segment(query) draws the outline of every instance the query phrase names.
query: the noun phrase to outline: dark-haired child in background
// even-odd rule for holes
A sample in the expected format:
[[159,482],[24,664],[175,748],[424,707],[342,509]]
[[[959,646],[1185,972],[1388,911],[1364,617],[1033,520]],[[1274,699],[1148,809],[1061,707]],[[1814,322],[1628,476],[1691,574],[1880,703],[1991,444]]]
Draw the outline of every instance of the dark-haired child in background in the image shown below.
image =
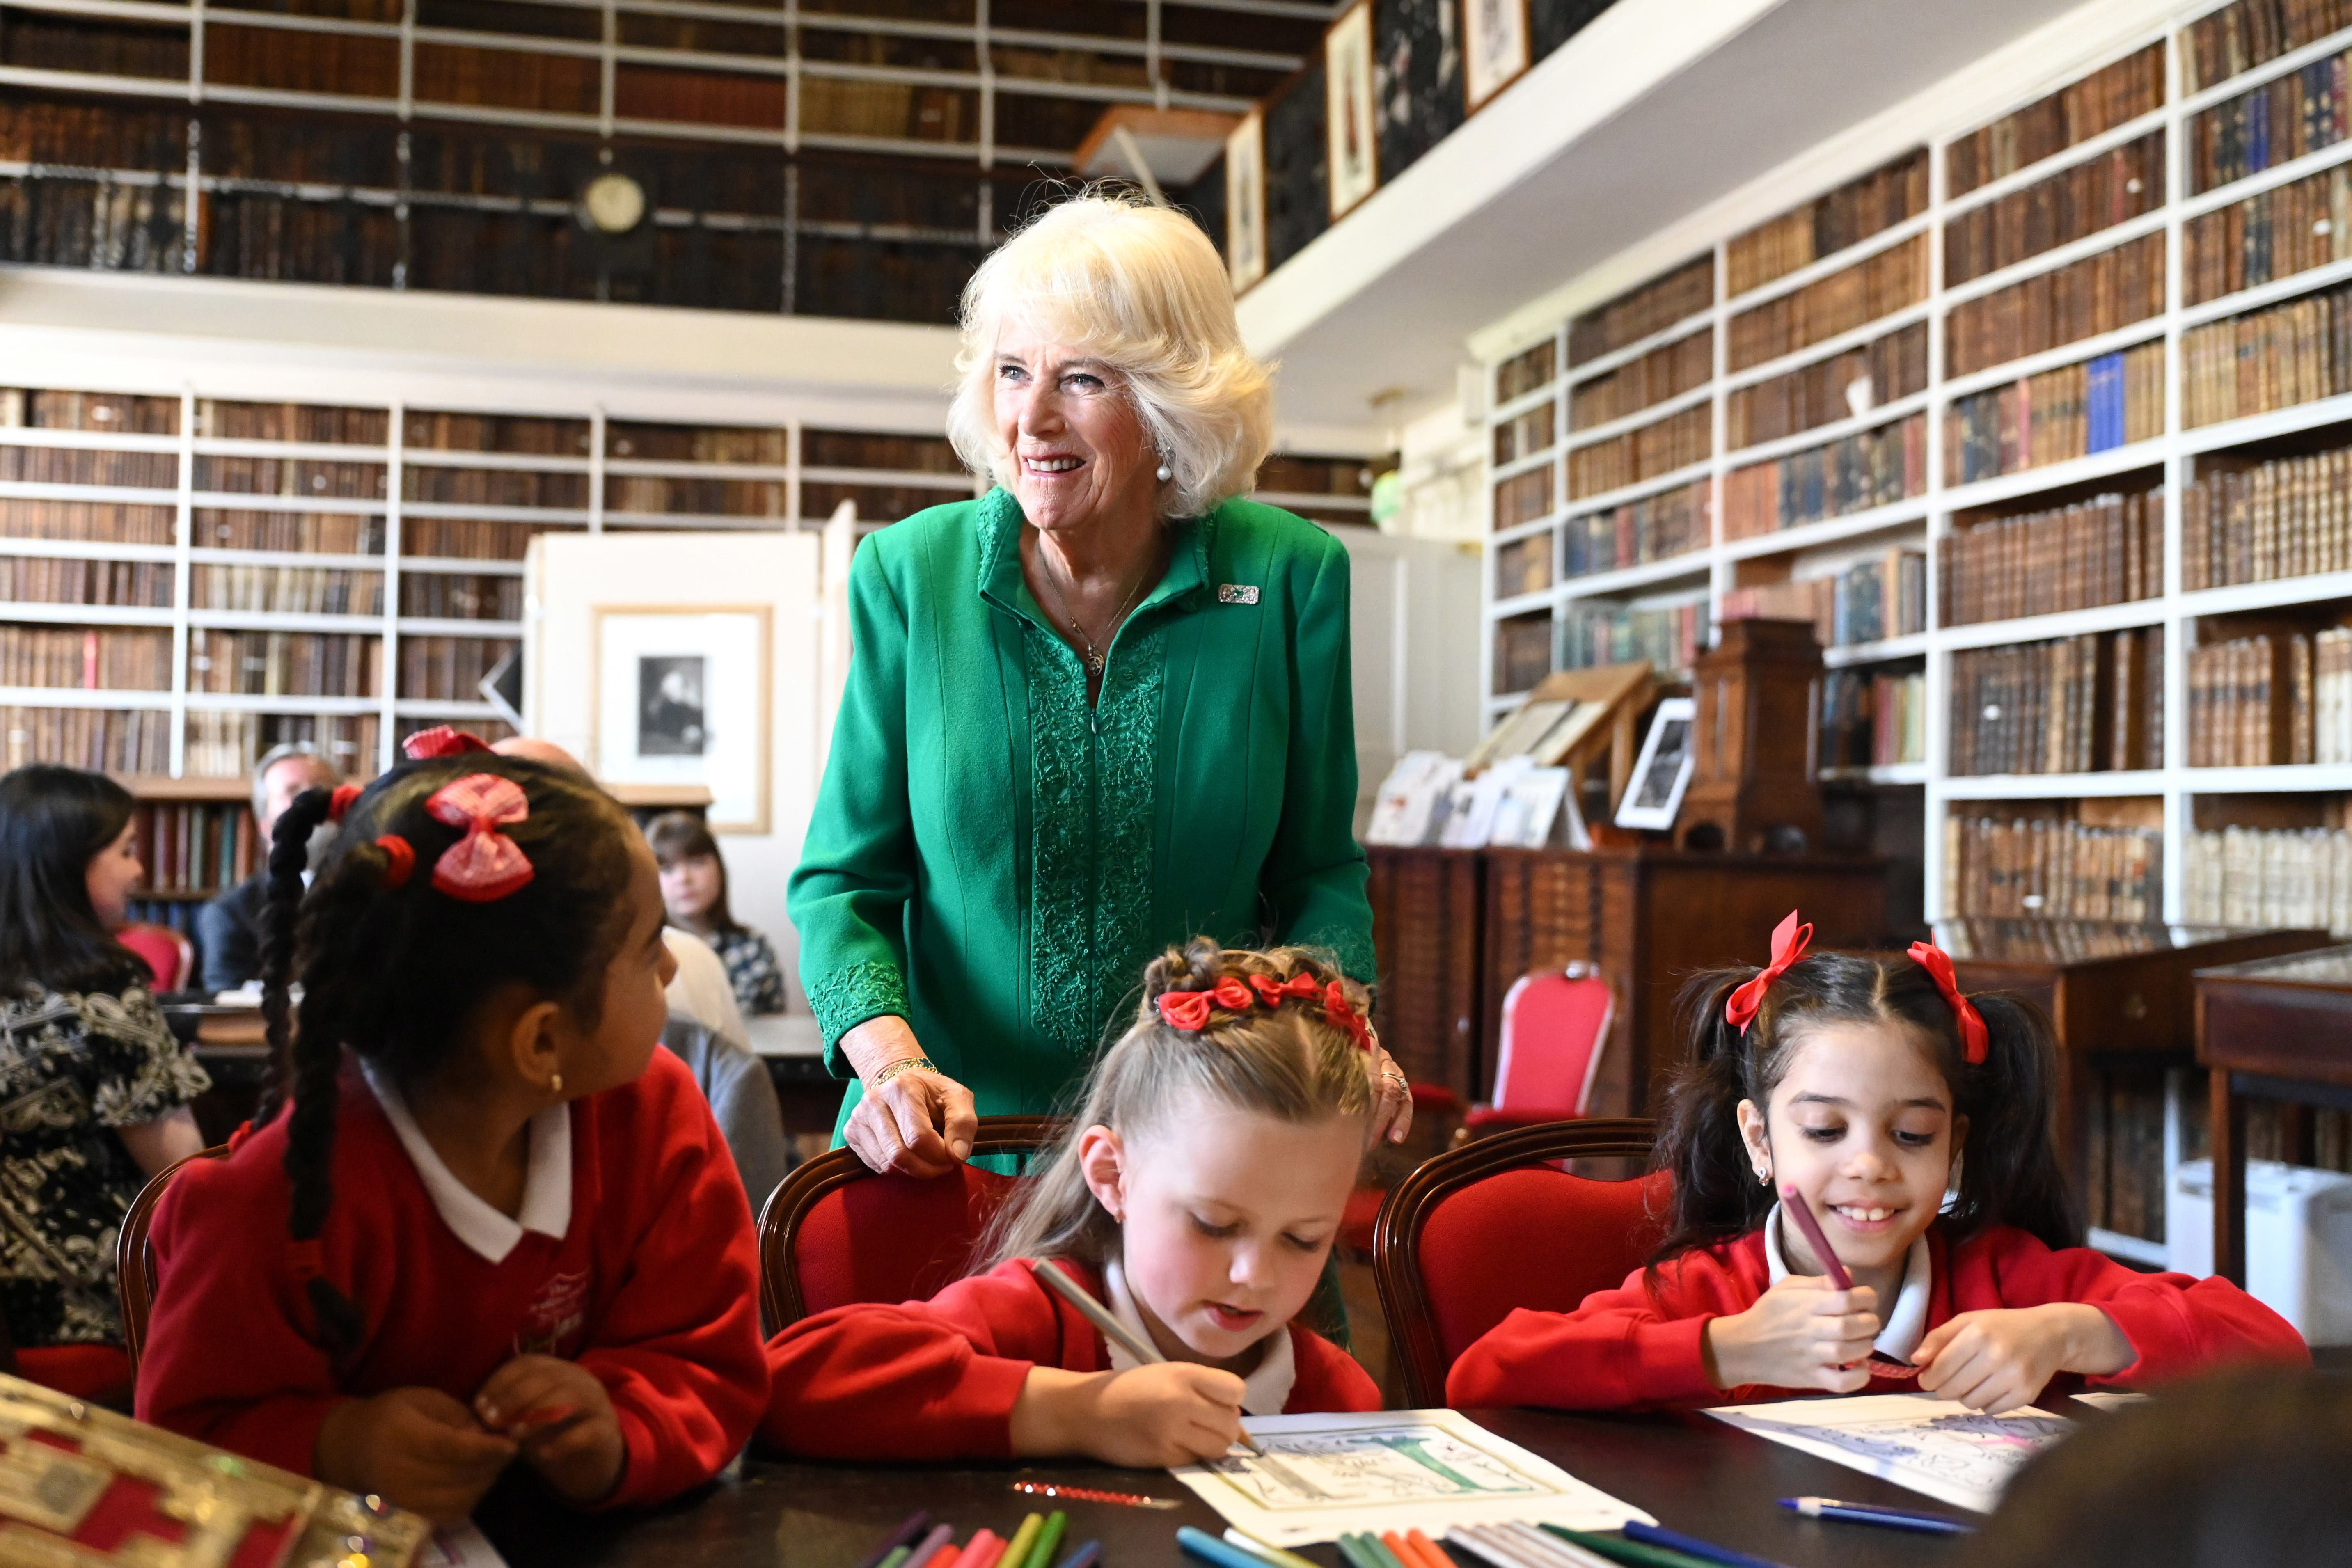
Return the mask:
[[[2264,1356],[2308,1364],[2308,1351],[2289,1323],[2225,1280],[2136,1273],[2084,1247],[2056,1159],[2053,1125],[2053,1046],[2041,1016],[2006,995],[1961,996],[1947,956],[1924,943],[1901,957],[1805,952],[1794,913],[1775,933],[1772,964],[1698,975],[1687,988],[1692,1063],[1671,1091],[1658,1159],[1675,1180],[1670,1232],[1649,1268],[1567,1313],[1517,1310],[1470,1347],[1448,1374],[1449,1403],[1596,1409],[1741,1402],[1804,1391],[1920,1390],[1982,1410],[2028,1404],[2058,1374],[2144,1385],[2230,1359]],[[1838,1290],[1776,1194],[1791,1184],[1855,1283]],[[1872,1352],[1917,1366],[1916,1378],[1873,1372]]]
[[[111,934],[125,923],[127,898],[144,875],[133,846],[131,795],[102,775],[58,766],[30,765],[0,776],[0,1197],[13,1211],[0,1231],[0,1304],[16,1346],[119,1345],[122,1336],[116,1293],[115,1233],[148,1176],[203,1146],[188,1102],[208,1087],[208,1077],[171,1034],[152,996],[147,966]],[[120,1393],[129,1371],[120,1352],[90,1362],[90,1375],[114,1384],[69,1389],[83,1394]]]
[[[153,1231],[160,1286],[138,1386],[142,1417],[354,1490],[380,1493],[442,1521],[462,1519],[517,1457],[560,1499],[580,1507],[652,1502],[709,1479],[740,1447],[765,1403],[751,1214],[728,1150],[685,1064],[657,1049],[670,970],[653,857],[621,806],[581,779],[526,760],[467,752],[395,768],[351,804],[337,846],[305,896],[299,879],[309,836],[331,807],[323,791],[298,798],[275,833],[264,1007],[278,1071],[272,1091],[226,1161],[192,1165],[158,1206]],[[302,985],[299,1026],[289,1039],[288,984]]]
[[671,812],[654,818],[646,830],[661,873],[661,890],[670,922],[701,938],[713,948],[724,963],[740,1007],[747,1016],[780,1014],[787,1008],[782,973],[773,948],[766,935],[736,921],[730,909],[727,873],[718,845],[703,819],[690,813]]

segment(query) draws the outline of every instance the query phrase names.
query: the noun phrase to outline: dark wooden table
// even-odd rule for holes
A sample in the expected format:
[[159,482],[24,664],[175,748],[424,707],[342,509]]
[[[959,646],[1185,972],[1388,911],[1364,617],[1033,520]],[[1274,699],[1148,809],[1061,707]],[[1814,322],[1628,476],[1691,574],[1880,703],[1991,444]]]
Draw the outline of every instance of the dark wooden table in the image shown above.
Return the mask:
[[[856,1568],[875,1542],[919,1507],[956,1526],[960,1542],[982,1526],[1009,1536],[1025,1512],[1064,1507],[1070,1514],[1068,1542],[1100,1540],[1104,1568],[1170,1568],[1187,1560],[1174,1542],[1180,1523],[1222,1534],[1223,1519],[1164,1471],[1128,1471],[1079,1463],[987,1467],[874,1467],[751,1460],[741,1475],[660,1510],[622,1519],[562,1515],[500,1498],[477,1516],[514,1568]],[[1481,1423],[1613,1496],[1644,1509],[1672,1528],[1798,1568],[1909,1568],[1959,1560],[1957,1539],[1799,1518],[1777,1506],[1779,1497],[1817,1495],[1968,1515],[1904,1489],[1696,1415],[1627,1416],[1496,1411],[1475,1413]],[[1011,1480],[1026,1478],[1182,1500],[1181,1508],[1167,1510],[1034,1498],[1009,1490]],[[1341,1563],[1333,1545],[1300,1549],[1319,1564]],[[1462,1553],[1465,1568],[1486,1566]]]
[[[2199,971],[2195,975],[2197,1055],[2210,1075],[2215,1271],[2242,1286],[2245,1281],[2246,1097],[2274,1099],[2296,1105],[2352,1110],[2352,946],[2338,946],[2290,956]],[[2287,1128],[2290,1162],[2311,1163],[2308,1116]]]

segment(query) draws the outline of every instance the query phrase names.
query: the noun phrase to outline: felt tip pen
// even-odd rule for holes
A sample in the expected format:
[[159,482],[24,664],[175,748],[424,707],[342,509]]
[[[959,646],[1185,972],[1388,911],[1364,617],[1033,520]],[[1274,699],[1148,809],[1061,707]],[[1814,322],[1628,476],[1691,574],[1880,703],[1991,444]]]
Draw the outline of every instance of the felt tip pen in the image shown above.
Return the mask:
[[929,1510],[920,1510],[910,1516],[879,1542],[858,1568],[877,1568],[895,1549],[909,1545],[928,1530],[932,1520]]
[[1223,1538],[1229,1544],[1254,1554],[1280,1568],[1320,1568],[1311,1560],[1273,1545],[1229,1526],[1223,1533]]
[[[1087,1320],[1110,1342],[1117,1345],[1140,1364],[1161,1364],[1166,1359],[1149,1340],[1133,1332],[1058,1264],[1043,1258],[1029,1259],[1033,1274]],[[1263,1457],[1265,1449],[1244,1429],[1238,1443],[1255,1456]]]
[[1067,1515],[1064,1510],[1055,1510],[1047,1517],[1027,1560],[1028,1568],[1052,1568],[1067,1525]]
[[1670,1529],[1634,1520],[1624,1524],[1623,1532],[1626,1540],[1662,1548],[1729,1568],[1784,1568],[1770,1560],[1722,1546]]
[[1975,1527],[1969,1522],[1944,1515],[1875,1505],[1859,1504],[1816,1497],[1780,1499],[1780,1505],[1809,1518],[1837,1520],[1927,1533],[1958,1534],[1974,1532]]
[[1220,1568],[1265,1568],[1265,1560],[1188,1524],[1179,1528],[1177,1538],[1181,1550]]
[[1094,1568],[1099,1556],[1100,1548],[1098,1541],[1090,1541],[1082,1543],[1064,1559],[1058,1568]]
[[[1794,1184],[1784,1182],[1780,1188],[1782,1210],[1796,1224],[1832,1285],[1841,1291],[1853,1289],[1853,1277],[1830,1245],[1816,1216]],[[1916,1373],[1919,1369],[1907,1362],[1874,1350],[1866,1359],[1874,1373],[1899,1377]]]

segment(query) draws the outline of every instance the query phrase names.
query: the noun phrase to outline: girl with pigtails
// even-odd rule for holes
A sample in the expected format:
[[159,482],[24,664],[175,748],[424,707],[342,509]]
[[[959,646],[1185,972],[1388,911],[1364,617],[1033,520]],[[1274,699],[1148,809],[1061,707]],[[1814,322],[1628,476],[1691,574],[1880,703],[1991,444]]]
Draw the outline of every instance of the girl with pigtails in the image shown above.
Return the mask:
[[[2053,1126],[2054,1051],[2045,1021],[2026,1004],[2000,994],[1962,995],[1948,955],[1924,942],[1899,955],[1806,953],[1811,931],[1793,911],[1775,931],[1769,964],[1698,974],[1685,989],[1689,1063],[1670,1093],[1657,1159],[1674,1178],[1667,1235],[1648,1268],[1567,1313],[1517,1310],[1470,1347],[1448,1374],[1450,1404],[1618,1409],[1752,1402],[1805,1392],[1921,1391],[1983,1411],[2030,1404],[2057,1377],[2145,1386],[2230,1359],[2309,1360],[2302,1340],[2283,1319],[2224,1279],[2134,1272],[2085,1247],[2057,1162]],[[1837,1289],[1830,1260],[1853,1281]]]
[[[1377,1386],[1344,1352],[1294,1321],[1317,1288],[1379,1107],[1362,989],[1327,958],[1301,949],[1229,950],[1200,937],[1150,963],[1135,1023],[1096,1063],[1068,1131],[1016,1191],[991,1233],[988,1268],[921,1302],[839,1307],[789,1326],[768,1345],[774,1393],[761,1435],[788,1451],[818,1457],[898,1460],[1080,1454],[1127,1466],[1166,1466],[1220,1457],[1242,1435],[1241,1415],[1379,1409]],[[1061,1268],[1167,1360],[1139,1365],[1035,1275]]]
[[[439,730],[411,739],[408,762],[369,785],[300,795],[278,822],[270,852],[264,1004],[275,1071],[261,1107],[223,1158],[186,1165],[157,1208],[152,1231],[159,1286],[139,1376],[137,1415],[174,1430],[449,1521],[461,1520],[515,1460],[557,1498],[580,1508],[652,1502],[708,1479],[741,1447],[765,1402],[751,1215],[729,1152],[687,1068],[657,1049],[670,973],[656,864],[622,807],[584,781]],[[306,894],[301,879],[310,834],[331,816],[343,829]]]

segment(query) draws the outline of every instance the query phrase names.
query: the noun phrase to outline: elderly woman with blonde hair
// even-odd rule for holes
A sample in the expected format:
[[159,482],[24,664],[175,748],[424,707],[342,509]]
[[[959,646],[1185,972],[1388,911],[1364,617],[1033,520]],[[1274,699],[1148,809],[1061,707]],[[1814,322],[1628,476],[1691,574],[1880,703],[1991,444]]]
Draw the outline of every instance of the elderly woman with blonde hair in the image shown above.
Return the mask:
[[[1298,516],[1244,499],[1271,443],[1271,372],[1242,346],[1223,265],[1201,230],[1176,211],[1090,194],[1055,206],[985,260],[967,288],[950,435],[966,463],[995,486],[979,500],[931,508],[865,540],[850,572],[853,658],[822,790],[789,894],[804,981],[835,1074],[858,1079],[846,1092],[837,1133],[874,1168],[940,1174],[970,1153],[976,1114],[1045,1113],[1081,1081],[1113,1021],[1125,1018],[1148,957],[1196,933],[1233,945],[1305,944],[1329,950],[1351,976],[1374,978],[1364,858],[1350,831],[1358,788],[1350,689],[1349,557],[1336,540]],[[1401,1137],[1411,1109],[1402,1075],[1374,1047],[1385,1129]]]

